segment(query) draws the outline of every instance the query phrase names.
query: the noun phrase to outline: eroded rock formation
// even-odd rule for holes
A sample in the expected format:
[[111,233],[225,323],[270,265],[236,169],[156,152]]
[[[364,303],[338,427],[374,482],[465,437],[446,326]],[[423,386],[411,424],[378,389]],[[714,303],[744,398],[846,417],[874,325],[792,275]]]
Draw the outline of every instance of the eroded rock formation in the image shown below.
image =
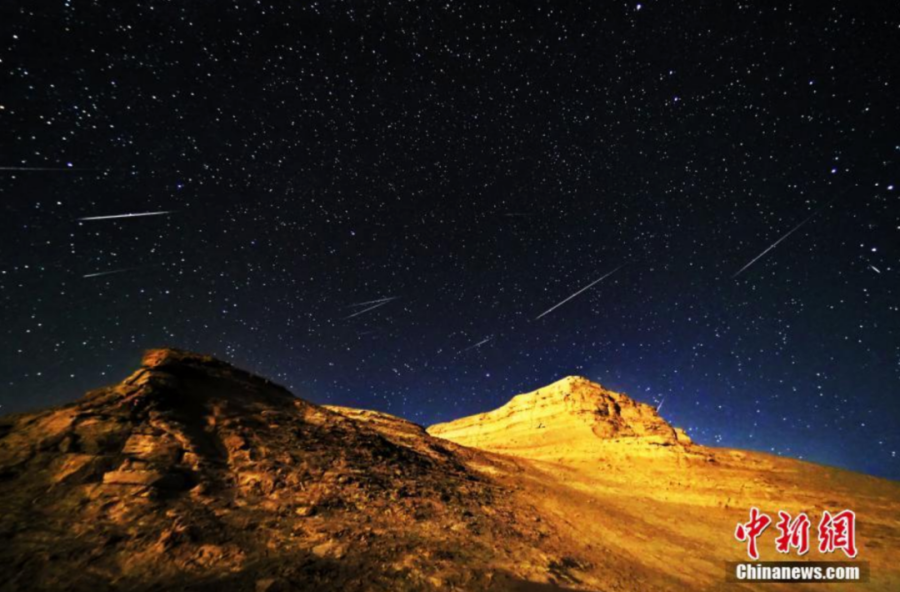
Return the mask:
[[427,430],[431,434],[468,446],[531,458],[551,459],[563,456],[600,456],[611,453],[610,445],[628,445],[634,452],[638,447],[659,446],[689,447],[691,440],[683,430],[671,426],[649,405],[637,402],[625,395],[608,390],[582,377],[571,376],[532,392],[518,395],[496,410],[432,426]]
[[[650,407],[576,377],[516,398],[496,411],[430,428],[435,438],[418,425],[380,412],[314,405],[265,380],[207,356],[165,349],[148,351],[140,368],[120,384],[97,390],[63,407],[0,419],[0,591],[229,590],[257,592],[399,590],[717,590],[724,582],[723,562],[747,559],[742,546],[733,540],[734,526],[752,505],[773,514],[780,509],[809,512],[813,522],[827,509],[852,508],[859,518],[858,546],[873,575],[865,590],[897,590],[900,578],[893,551],[900,545],[900,485],[885,480],[757,453],[693,445]],[[764,560],[780,559],[770,539],[761,541]],[[807,560],[835,559],[810,552]]]
[[[103,589],[110,586],[132,589],[167,589],[208,584],[212,588],[252,589],[255,581],[298,589],[394,589],[399,576],[411,587],[450,582],[477,587],[490,583],[485,560],[495,554],[494,537],[504,537],[527,556],[538,535],[521,523],[530,510],[516,512],[497,486],[466,468],[465,460],[471,453],[427,435],[421,427],[391,416],[347,409],[335,411],[306,402],[273,383],[206,356],[168,349],[148,351],[141,368],[118,385],[94,391],[70,406],[3,419],[0,430],[0,562],[4,590]],[[464,571],[452,566],[469,552],[481,558]]]

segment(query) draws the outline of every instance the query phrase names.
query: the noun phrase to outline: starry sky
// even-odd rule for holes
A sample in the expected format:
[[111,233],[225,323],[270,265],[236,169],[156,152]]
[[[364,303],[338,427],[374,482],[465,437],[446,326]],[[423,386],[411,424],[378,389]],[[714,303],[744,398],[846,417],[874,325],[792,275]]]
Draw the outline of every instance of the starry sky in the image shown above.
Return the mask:
[[90,388],[119,381],[136,367],[143,349],[167,344],[212,354],[271,378],[311,401],[379,409],[426,425],[498,407],[512,396],[575,373],[654,405],[701,443],[767,451],[900,479],[900,120],[897,5],[850,2],[425,2],[258,2],[39,0],[3,3],[0,18],[0,414],[69,402]]

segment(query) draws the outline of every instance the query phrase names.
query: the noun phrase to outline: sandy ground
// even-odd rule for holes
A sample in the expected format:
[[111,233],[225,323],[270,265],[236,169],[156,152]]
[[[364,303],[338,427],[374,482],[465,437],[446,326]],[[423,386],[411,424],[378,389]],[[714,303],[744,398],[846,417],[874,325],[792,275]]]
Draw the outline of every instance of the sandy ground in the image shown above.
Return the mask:
[[774,522],[758,540],[762,561],[845,561],[844,553],[820,554],[815,547],[815,528],[823,510],[853,509],[857,515],[857,561],[870,564],[870,582],[857,584],[829,584],[828,590],[900,590],[900,567],[896,550],[900,547],[900,484],[840,470],[757,453],[695,447],[691,455],[666,450],[610,460],[610,455],[553,462],[510,458],[507,463],[473,468],[490,471],[495,478],[517,490],[524,504],[534,504],[548,523],[547,550],[570,559],[572,567],[558,583],[559,587],[598,590],[775,590],[821,589],[819,585],[726,583],[726,561],[747,561],[745,545],[734,539],[736,523],[747,521],[749,508],[755,506],[774,517],[780,509],[794,514],[805,510],[813,522],[810,553],[803,557],[776,553],[774,543],[777,532]]

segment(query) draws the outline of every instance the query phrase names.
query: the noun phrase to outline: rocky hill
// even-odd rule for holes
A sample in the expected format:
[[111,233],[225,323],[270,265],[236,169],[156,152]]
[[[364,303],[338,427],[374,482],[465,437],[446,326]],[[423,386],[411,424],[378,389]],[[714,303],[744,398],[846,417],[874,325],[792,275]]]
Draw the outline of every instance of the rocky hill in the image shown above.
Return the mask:
[[118,385],[94,391],[71,406],[5,419],[0,426],[0,566],[2,590],[203,589],[396,589],[399,580],[408,588],[457,586],[470,589],[486,587],[497,579],[495,566],[511,561],[508,555],[548,563],[536,549],[535,511],[513,506],[499,486],[465,467],[471,454],[447,442],[431,438],[419,426],[381,414],[320,407],[299,399],[279,386],[208,357],[172,350],[153,350],[146,354],[141,368]]
[[572,458],[580,455],[590,457],[610,453],[601,449],[629,445],[636,452],[640,448],[673,446],[681,448],[692,443],[683,430],[671,426],[650,406],[633,400],[625,395],[610,391],[582,377],[571,376],[532,392],[515,396],[503,406],[493,411],[432,426],[427,430],[430,434],[472,447],[536,459]]
[[[266,380],[206,356],[168,349],[148,351],[140,368],[120,384],[94,391],[67,406],[0,419],[0,590],[244,590],[260,592],[291,590],[705,590],[723,587],[725,562],[747,557],[732,533],[752,505],[769,512],[805,510],[815,521],[825,509],[851,508],[857,511],[859,558],[871,564],[871,581],[860,590],[900,589],[900,570],[892,557],[900,542],[900,486],[894,482],[764,454],[700,447],[666,423],[652,408],[576,377],[516,398],[500,410],[429,429],[379,412],[311,404]],[[769,540],[762,543],[763,559],[779,559]],[[835,559],[811,552],[805,559]]]

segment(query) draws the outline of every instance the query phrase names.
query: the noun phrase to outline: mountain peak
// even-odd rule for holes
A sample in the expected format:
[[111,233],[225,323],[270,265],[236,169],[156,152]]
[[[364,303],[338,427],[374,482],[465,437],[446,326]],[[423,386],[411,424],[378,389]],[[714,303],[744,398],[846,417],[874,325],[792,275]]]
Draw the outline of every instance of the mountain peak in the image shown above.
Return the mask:
[[92,391],[74,405],[93,412],[109,408],[130,409],[129,413],[152,410],[159,412],[164,410],[197,415],[209,415],[213,409],[229,406],[237,410],[252,405],[308,405],[284,388],[267,379],[210,356],[168,347],[145,350],[139,369],[118,384]]
[[690,438],[681,430],[674,428],[663,419],[652,406],[638,402],[623,394],[609,390],[581,376],[568,376],[534,391],[517,395],[506,404],[493,411],[432,426],[427,430],[430,434],[472,447],[536,458],[594,455],[610,452],[608,444],[647,445],[680,448],[691,444]]
[[[525,530],[509,535],[515,506],[492,484],[464,464],[473,453],[431,436],[414,424],[386,414],[312,404],[267,380],[211,357],[171,348],[147,350],[140,367],[121,383],[95,390],[67,406],[0,419],[0,569],[4,574],[16,572],[10,590],[108,588],[95,582],[111,582],[124,589],[201,589],[171,585],[216,573],[231,579],[231,585],[209,585],[207,589],[253,589],[256,575],[256,589],[270,589],[268,581],[299,582],[297,589],[394,590],[397,574],[434,574],[439,570],[419,554],[420,542],[439,532],[445,536],[430,548],[433,554],[451,558],[458,548],[469,548],[475,539],[487,555],[500,539],[522,556],[530,556],[535,538]],[[483,568],[468,570],[459,585],[468,589],[484,589],[487,570]],[[388,531],[409,534],[408,544],[397,537],[383,538]],[[533,524],[532,511],[522,513],[522,523]],[[487,505],[495,514],[481,515]]]
[[219,361],[209,356],[180,349],[169,347],[155,348],[146,350],[142,358],[142,366],[150,368],[182,363],[209,363],[224,364],[224,362]]
[[596,384],[585,377],[578,375],[568,375],[542,388],[547,388],[555,386],[573,388],[589,384]]
[[247,384],[251,384],[261,388],[270,388],[281,391],[285,394],[290,395],[289,391],[268,379],[239,368],[211,356],[171,347],[147,349],[142,358],[141,367],[132,377],[143,374],[148,371],[158,371],[180,376],[187,376],[201,374],[238,381]]

